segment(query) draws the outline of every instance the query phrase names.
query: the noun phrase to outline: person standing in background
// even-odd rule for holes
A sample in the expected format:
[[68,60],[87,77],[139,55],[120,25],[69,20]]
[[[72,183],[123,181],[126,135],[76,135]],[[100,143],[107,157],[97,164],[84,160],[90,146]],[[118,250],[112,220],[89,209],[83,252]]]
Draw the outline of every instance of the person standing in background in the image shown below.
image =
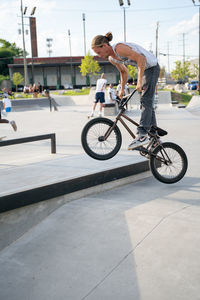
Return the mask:
[[39,81],[38,83],[38,90],[39,94],[43,95],[42,94],[43,90],[43,87]]
[[[118,98],[120,96],[121,90],[121,82],[119,79],[119,85],[118,83],[116,91]],[[124,89],[124,95],[122,96],[125,96],[129,94],[130,92],[130,90],[127,84],[125,84]],[[126,109],[128,109],[128,102],[126,105]]]
[[113,84],[111,83],[108,88],[107,92],[109,101],[111,102],[109,103],[115,102],[117,98],[116,92],[114,88],[113,89]]
[[106,78],[105,80],[105,75],[106,74],[102,73],[101,78],[97,80],[96,87],[96,91],[94,103],[92,110],[92,112],[90,116],[93,117],[94,115],[95,110],[98,102],[100,103],[99,115],[101,118],[102,114],[102,111],[103,105],[105,102],[105,90],[107,82]]

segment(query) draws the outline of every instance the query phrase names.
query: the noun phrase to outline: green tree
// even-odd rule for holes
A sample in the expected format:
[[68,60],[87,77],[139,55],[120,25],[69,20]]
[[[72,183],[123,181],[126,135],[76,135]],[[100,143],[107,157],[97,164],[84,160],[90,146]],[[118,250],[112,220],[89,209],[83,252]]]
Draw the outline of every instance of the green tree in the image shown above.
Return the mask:
[[15,72],[13,75],[12,79],[13,83],[16,87],[16,92],[17,90],[17,88],[20,83],[24,80],[23,76],[18,72]]
[[[19,57],[23,57],[23,50],[15,45],[17,44],[15,43],[11,43],[3,39],[0,39],[0,48],[8,49],[15,55],[13,56]],[[27,52],[26,54],[28,54]]]
[[172,78],[176,80],[183,79],[181,80],[186,80],[188,78],[193,78],[194,76],[194,74],[191,74],[190,70],[189,66],[190,68],[190,62],[188,61],[183,62],[183,63],[180,61],[176,61],[176,66],[175,70],[172,71]]
[[166,73],[165,66],[164,66],[160,68],[160,73],[159,77],[162,78],[164,78]]
[[199,78],[199,66],[196,64],[194,64],[194,78]]
[[88,75],[90,79],[90,85],[91,83],[91,78],[92,76],[96,76],[99,71],[100,73],[100,67],[97,61],[95,61],[93,56],[91,55],[89,51],[88,51],[87,55],[81,60],[81,65],[79,66],[82,76],[86,76]]
[[131,65],[126,66],[128,67],[128,71],[130,76],[134,81],[135,77],[136,79],[137,71],[136,67],[135,67]]
[[11,43],[3,39],[0,39],[0,74],[5,76],[10,74],[9,73],[8,64],[12,64],[13,62],[13,57],[19,57],[23,56],[23,50],[17,47],[15,43]]

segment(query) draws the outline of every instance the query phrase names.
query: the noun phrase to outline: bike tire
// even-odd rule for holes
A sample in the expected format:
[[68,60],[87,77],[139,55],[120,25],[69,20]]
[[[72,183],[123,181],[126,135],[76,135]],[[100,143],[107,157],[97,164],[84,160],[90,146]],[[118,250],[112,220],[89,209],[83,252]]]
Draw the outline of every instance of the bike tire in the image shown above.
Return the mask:
[[81,141],[83,148],[88,155],[93,158],[97,160],[107,160],[113,157],[117,154],[120,149],[122,141],[122,138],[121,133],[118,127],[119,126],[115,126],[113,130],[109,136],[106,141],[100,141],[99,139],[104,136],[108,129],[112,126],[113,126],[113,121],[109,119],[105,118],[97,118],[90,120],[85,126],[82,131],[81,137]]
[[[187,170],[188,164],[187,156],[186,155],[184,151],[181,147],[174,143],[168,142],[166,142],[159,145],[151,152],[149,163],[150,169],[154,177],[161,182],[168,184],[172,184],[177,182],[183,178]],[[171,162],[168,166],[164,162],[160,162],[159,158],[166,158],[166,152]]]

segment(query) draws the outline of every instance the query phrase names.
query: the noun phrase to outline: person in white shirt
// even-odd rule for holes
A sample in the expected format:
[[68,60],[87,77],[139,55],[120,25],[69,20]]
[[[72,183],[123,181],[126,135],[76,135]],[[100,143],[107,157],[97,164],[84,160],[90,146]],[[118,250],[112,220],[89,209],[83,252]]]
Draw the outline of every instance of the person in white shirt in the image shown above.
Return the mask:
[[[10,98],[9,100],[7,96],[9,96],[5,93],[4,92],[4,97],[2,103],[3,101],[3,106],[5,110],[6,113],[11,111],[11,103]],[[2,119],[1,114],[1,107],[0,110],[0,123],[9,123],[12,127],[15,130],[13,131],[17,131],[17,126],[14,120],[8,121],[10,120],[4,119]]]
[[[117,86],[116,90],[118,97],[120,95],[121,91],[121,83],[119,79],[119,84]],[[125,84],[124,89],[124,96],[130,93],[129,89],[127,84]]]
[[[120,97],[121,89],[121,82],[119,79],[119,83],[116,89],[117,96]],[[129,88],[127,84],[125,84],[124,89],[124,96],[128,95],[130,92]],[[126,104],[126,109],[128,109],[128,104]]]
[[89,116],[93,117],[94,115],[95,110],[98,102],[100,103],[99,116],[102,116],[102,111],[103,105],[105,102],[105,90],[107,82],[106,78],[105,80],[105,75],[106,74],[102,73],[101,78],[97,80],[96,87],[96,91],[94,103],[91,115]]
[[2,101],[3,101],[3,106],[6,113],[11,112],[11,105],[12,107],[10,99],[6,96],[5,95],[4,93],[4,97]]
[[117,97],[115,89],[113,88],[113,84],[111,83],[108,88],[107,92],[109,101],[112,102],[114,102],[115,101]]

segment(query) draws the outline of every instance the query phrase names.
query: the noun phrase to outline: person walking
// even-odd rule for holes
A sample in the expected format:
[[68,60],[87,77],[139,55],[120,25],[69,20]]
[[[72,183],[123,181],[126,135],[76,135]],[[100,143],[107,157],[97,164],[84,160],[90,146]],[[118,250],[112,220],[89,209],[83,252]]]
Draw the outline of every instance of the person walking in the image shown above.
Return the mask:
[[90,116],[93,117],[95,112],[96,107],[98,102],[100,103],[99,115],[101,118],[102,114],[103,105],[105,102],[105,90],[107,82],[106,78],[105,80],[105,75],[103,72],[101,75],[101,78],[97,80],[96,87],[96,91],[94,103],[92,110],[92,112]]
[[17,131],[17,126],[14,120],[8,121],[10,120],[4,119],[2,119],[2,115],[1,108],[0,106],[0,124],[3,123],[9,123],[12,127],[14,131]]
[[4,97],[2,101],[3,103],[3,107],[5,111],[6,114],[10,112],[11,112],[11,106],[12,108],[11,101],[8,96],[8,94],[4,93]]
[[152,133],[156,133],[152,130],[151,126],[154,125],[156,126],[156,121],[155,112],[153,106],[153,101],[155,92],[155,88],[159,77],[160,69],[157,59],[152,53],[144,49],[143,47],[132,42],[131,43],[121,42],[111,45],[110,43],[114,37],[110,31],[105,35],[98,35],[93,38],[91,46],[94,52],[100,57],[104,58],[108,58],[109,62],[113,64],[118,69],[120,73],[121,83],[121,90],[119,95],[121,99],[125,92],[125,85],[127,81],[128,75],[128,70],[126,65],[133,65],[137,67],[138,71],[138,76],[136,89],[141,95],[141,116],[138,128],[137,137],[133,141],[128,147],[128,150],[132,150],[150,142],[147,133],[150,129]]

